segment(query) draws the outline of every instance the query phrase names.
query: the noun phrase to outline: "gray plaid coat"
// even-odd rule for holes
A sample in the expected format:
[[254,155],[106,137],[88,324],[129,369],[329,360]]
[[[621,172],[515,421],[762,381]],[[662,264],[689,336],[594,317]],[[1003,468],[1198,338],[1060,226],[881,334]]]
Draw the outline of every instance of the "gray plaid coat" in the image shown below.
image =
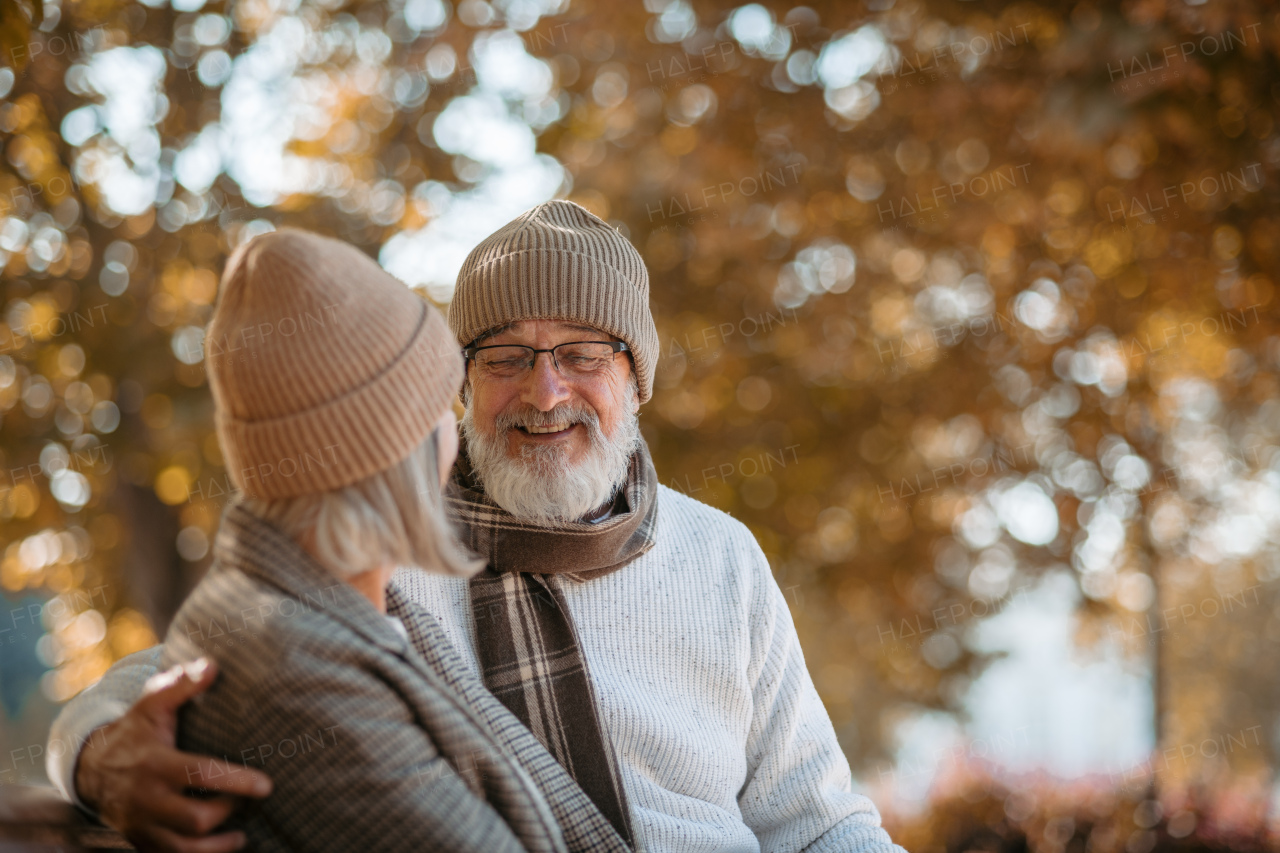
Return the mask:
[[260,768],[274,779],[272,796],[242,808],[228,825],[246,831],[253,850],[362,851],[625,851],[629,849],[582,790],[524,726],[464,668],[433,618],[389,588],[389,620],[351,587],[335,579],[286,536],[237,506],[226,513],[216,541],[214,565],[177,614],[164,643],[161,667],[210,654],[221,670],[214,687],[183,709],[179,723],[179,748]]

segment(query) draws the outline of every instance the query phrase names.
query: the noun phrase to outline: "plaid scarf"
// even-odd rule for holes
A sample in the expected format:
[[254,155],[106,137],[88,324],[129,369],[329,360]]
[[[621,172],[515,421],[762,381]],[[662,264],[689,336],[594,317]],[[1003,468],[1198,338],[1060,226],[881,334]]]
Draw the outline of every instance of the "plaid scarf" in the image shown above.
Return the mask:
[[612,516],[597,523],[576,522],[549,528],[518,520],[485,495],[462,445],[454,470],[449,509],[461,524],[464,544],[488,561],[487,567],[470,581],[470,596],[475,619],[478,650],[485,686],[526,726],[571,775],[625,840],[632,841],[626,798],[612,748],[601,723],[586,663],[561,588],[562,578],[586,580],[615,572],[653,548],[657,514],[657,476],[647,447],[643,442],[633,457]]

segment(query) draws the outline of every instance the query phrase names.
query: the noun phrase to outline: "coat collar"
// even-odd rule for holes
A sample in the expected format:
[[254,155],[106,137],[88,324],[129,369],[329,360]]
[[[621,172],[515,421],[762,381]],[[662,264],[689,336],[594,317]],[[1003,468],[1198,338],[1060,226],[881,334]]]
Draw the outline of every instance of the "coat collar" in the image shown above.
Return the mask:
[[293,539],[239,504],[231,504],[224,513],[213,547],[216,563],[224,567],[236,569],[281,591],[308,609],[321,610],[371,642],[403,657],[407,657],[408,643],[363,595],[322,566]]

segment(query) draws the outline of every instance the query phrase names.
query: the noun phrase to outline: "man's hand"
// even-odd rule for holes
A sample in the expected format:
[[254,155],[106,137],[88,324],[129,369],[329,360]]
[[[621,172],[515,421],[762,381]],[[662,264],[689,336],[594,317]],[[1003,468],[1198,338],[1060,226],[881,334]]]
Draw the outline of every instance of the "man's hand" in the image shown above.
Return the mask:
[[[175,750],[177,710],[185,702],[210,687],[216,676],[216,664],[204,657],[184,667],[178,666],[152,677],[142,698],[120,719],[99,729],[86,743],[77,762],[74,779],[77,795],[140,850],[170,853],[224,853],[242,848],[246,842],[242,832],[207,835],[228,818],[241,797],[265,798],[271,791],[270,778],[257,770]],[[219,792],[213,799],[198,799],[185,794],[189,787]]]

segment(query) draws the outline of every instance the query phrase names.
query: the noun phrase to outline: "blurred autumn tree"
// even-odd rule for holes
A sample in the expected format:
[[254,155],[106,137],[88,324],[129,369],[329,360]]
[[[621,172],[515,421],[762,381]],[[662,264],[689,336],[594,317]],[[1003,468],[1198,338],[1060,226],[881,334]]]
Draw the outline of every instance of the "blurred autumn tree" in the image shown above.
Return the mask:
[[447,302],[456,266],[475,241],[521,209],[559,193],[619,226],[647,257],[663,349],[657,394],[641,420],[664,482],[741,517],[760,539],[793,606],[811,669],[855,766],[866,769],[891,755],[894,726],[920,708],[957,709],[984,662],[970,629],[1032,579],[1054,572],[1080,591],[1082,647],[1117,645],[1153,665],[1158,744],[1180,744],[1262,725],[1261,747],[1188,761],[1160,776],[1173,783],[1270,782],[1274,713],[1280,530],[1275,273],[1280,257],[1278,15],[1268,2],[814,2],[805,6],[648,0],[642,4],[543,0],[342,2],[61,0],[33,20],[30,5],[4,0],[0,262],[5,263],[0,385],[2,588],[62,596],[41,648],[47,696],[59,701],[93,682],[116,657],[150,642],[201,568],[227,489],[201,366],[202,335],[226,253],[246,237],[282,222],[347,238],[432,298]]

